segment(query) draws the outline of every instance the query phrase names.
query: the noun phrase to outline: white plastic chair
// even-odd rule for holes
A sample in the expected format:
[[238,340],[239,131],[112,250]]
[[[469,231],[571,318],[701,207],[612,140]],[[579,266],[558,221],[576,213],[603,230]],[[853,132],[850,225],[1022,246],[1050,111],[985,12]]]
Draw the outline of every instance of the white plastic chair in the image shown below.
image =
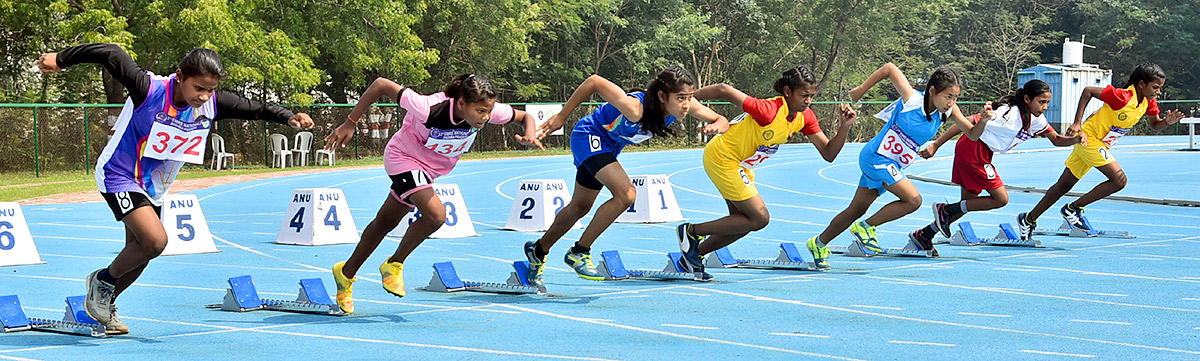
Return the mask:
[[211,168],[214,170],[221,170],[227,157],[229,166],[232,169],[235,165],[235,154],[226,152],[224,138],[217,134],[210,134],[213,152],[212,153]]
[[322,155],[326,156],[328,159],[329,166],[334,166],[336,163],[336,150],[331,150],[319,149],[314,152],[315,162],[316,165],[321,165],[322,161],[321,162]]
[[292,160],[292,151],[287,149],[287,137],[281,134],[270,134],[269,137],[271,145],[272,159],[272,167],[274,167],[278,164],[280,168],[286,168],[287,164],[287,160]]
[[[300,161],[300,166],[306,166],[308,157],[311,150],[313,134],[311,132],[304,131],[296,133],[294,140],[294,148],[290,150],[297,155]],[[296,164],[295,159],[293,159],[293,166]]]

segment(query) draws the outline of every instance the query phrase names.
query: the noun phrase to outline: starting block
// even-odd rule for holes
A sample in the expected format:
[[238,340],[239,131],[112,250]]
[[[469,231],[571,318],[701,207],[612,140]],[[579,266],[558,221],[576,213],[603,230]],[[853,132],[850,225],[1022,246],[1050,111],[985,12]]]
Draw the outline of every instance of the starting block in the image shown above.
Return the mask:
[[67,306],[62,320],[55,320],[35,318],[28,318],[25,314],[17,295],[0,296],[0,323],[5,333],[31,330],[79,334],[87,335],[93,337],[108,337],[105,332],[105,327],[89,317],[84,310],[83,306],[85,296],[73,296],[66,299]]
[[970,222],[961,222],[957,224],[959,229],[954,234],[948,243],[955,246],[971,246],[982,245],[1005,246],[1034,247],[1043,247],[1040,241],[1034,240],[1024,241],[1020,240],[1018,233],[1014,230],[1011,224],[1005,223],[1000,224],[1000,231],[995,238],[981,238],[976,235]]
[[802,255],[794,243],[789,242],[785,242],[780,244],[781,249],[778,257],[774,260],[762,259],[738,259],[733,256],[726,246],[717,250],[705,258],[705,266],[713,268],[748,268],[771,269],[788,269],[812,271],[817,271],[815,264],[810,262],[805,261]]
[[347,315],[329,296],[320,278],[304,279],[300,280],[300,290],[296,301],[267,299],[260,298],[250,275],[229,278],[228,282],[230,286],[221,305],[209,305],[210,308],[219,308],[224,311],[243,312],[261,310],[268,310],[325,314],[342,316]]
[[701,272],[686,272],[682,267],[681,263],[683,261],[681,252],[674,252],[668,253],[668,264],[662,271],[650,270],[627,270],[624,266],[618,251],[614,250],[601,252],[601,258],[597,266],[597,270],[604,275],[606,281],[632,279],[669,280],[690,280],[701,281]]
[[938,257],[938,253],[936,249],[922,250],[914,243],[910,239],[904,248],[883,248],[885,252],[872,252],[865,249],[861,243],[855,238],[849,246],[840,246],[832,245],[826,246],[831,253],[840,254],[852,257],[896,256],[925,257],[931,258]]
[[1086,231],[1072,227],[1069,223],[1065,221],[1057,229],[1041,228],[1034,229],[1034,235],[1050,235],[1076,237],[1089,237],[1112,238],[1121,238],[1123,239],[1136,238],[1136,236],[1130,235],[1128,231],[1108,230],[1101,230],[1093,228],[1091,231]]
[[519,294],[543,294],[547,290],[531,285],[526,278],[529,267],[528,261],[517,261],[513,263],[514,271],[505,283],[476,282],[461,279],[452,263],[448,261],[433,264],[434,272],[430,284],[423,289],[428,291],[449,293],[451,292],[468,291],[492,293]]

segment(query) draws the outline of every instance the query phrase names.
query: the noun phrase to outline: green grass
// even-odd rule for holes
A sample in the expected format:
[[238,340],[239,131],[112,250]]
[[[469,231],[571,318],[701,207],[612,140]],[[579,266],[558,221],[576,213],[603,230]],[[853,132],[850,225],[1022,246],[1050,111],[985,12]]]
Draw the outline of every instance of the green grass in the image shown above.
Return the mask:
[[[94,174],[77,171],[46,171],[37,176],[32,172],[9,172],[0,177],[0,202],[9,202],[58,194],[91,191],[96,191]],[[177,179],[196,179],[222,176],[267,173],[301,170],[323,170],[361,166],[382,165],[382,157],[351,160],[339,160],[337,167],[317,166],[295,167],[282,169],[259,166],[239,167],[235,170],[212,171],[198,166],[188,166],[183,169]],[[537,150],[528,150],[473,152],[464,154],[462,160],[472,160],[543,156],[570,155],[570,149],[549,148],[545,151]],[[680,147],[665,145],[630,147],[625,150],[631,152],[639,152],[680,149]]]

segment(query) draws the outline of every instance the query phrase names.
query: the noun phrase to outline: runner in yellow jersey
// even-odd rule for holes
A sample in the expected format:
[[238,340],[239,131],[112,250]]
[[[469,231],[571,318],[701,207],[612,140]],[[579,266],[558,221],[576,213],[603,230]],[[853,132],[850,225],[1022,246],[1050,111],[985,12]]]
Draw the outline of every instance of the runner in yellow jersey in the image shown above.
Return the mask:
[[810,106],[817,91],[816,79],[810,69],[802,65],[786,71],[774,84],[774,88],[781,96],[768,99],[756,99],[726,84],[709,85],[696,91],[695,97],[699,99],[723,99],[741,105],[745,113],[731,122],[729,130],[707,142],[703,157],[705,171],[725,200],[730,215],[711,221],[697,224],[683,223],[677,227],[677,235],[686,260],[682,265],[692,272],[704,272],[701,256],[731,244],[750,232],[761,229],[769,223],[769,215],[764,202],[755,187],[753,168],[776,153],[780,144],[786,143],[791,136],[798,132],[808,137],[826,161],[833,162],[845,142],[856,113],[849,105],[843,104],[839,108],[840,124],[837,134],[830,140],[822,131]]
[[[1066,169],[1057,181],[1030,212],[1017,215],[1022,240],[1027,240],[1031,237],[1038,218],[1065,194],[1093,167],[1109,178],[1073,202],[1063,206],[1060,211],[1064,218],[1072,227],[1087,231],[1093,230],[1090,223],[1083,215],[1083,207],[1121,190],[1127,183],[1126,177],[1110,150],[1123,135],[1127,134],[1143,115],[1150,116],[1151,129],[1160,130],[1181,120],[1184,115],[1176,109],[1161,115],[1155,98],[1162,90],[1166,76],[1159,66],[1152,63],[1145,63],[1135,68],[1123,89],[1110,86],[1085,88],[1079,102],[1074,122],[1066,132],[1067,137],[1073,136],[1081,131],[1089,140],[1086,145],[1077,143],[1065,163]],[[1085,108],[1092,97],[1104,101],[1102,108],[1092,114],[1083,122]]]

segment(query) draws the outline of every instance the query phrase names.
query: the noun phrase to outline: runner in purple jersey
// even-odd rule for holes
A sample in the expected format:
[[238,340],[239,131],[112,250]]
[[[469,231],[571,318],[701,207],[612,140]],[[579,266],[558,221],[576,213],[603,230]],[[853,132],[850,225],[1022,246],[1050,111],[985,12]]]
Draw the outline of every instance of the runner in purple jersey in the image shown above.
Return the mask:
[[234,93],[216,90],[225,73],[220,57],[210,49],[194,49],[183,58],[176,72],[167,76],[159,76],[140,68],[119,45],[92,43],[71,47],[57,53],[42,53],[38,64],[41,71],[51,74],[80,63],[98,63],[125,87],[129,96],[114,128],[114,134],[98,159],[95,174],[98,188],[117,220],[125,223],[126,245],[109,266],[91,273],[86,280],[88,290],[85,305],[88,315],[104,325],[108,334],[126,334],[129,328],[116,316],[115,299],[141,275],[149,261],[161,254],[167,243],[167,234],[159,218],[163,197],[185,163],[202,164],[204,157],[205,143],[212,122],[224,119],[259,119],[306,129],[313,127],[312,119],[305,113],[296,114],[281,107],[246,99]]

